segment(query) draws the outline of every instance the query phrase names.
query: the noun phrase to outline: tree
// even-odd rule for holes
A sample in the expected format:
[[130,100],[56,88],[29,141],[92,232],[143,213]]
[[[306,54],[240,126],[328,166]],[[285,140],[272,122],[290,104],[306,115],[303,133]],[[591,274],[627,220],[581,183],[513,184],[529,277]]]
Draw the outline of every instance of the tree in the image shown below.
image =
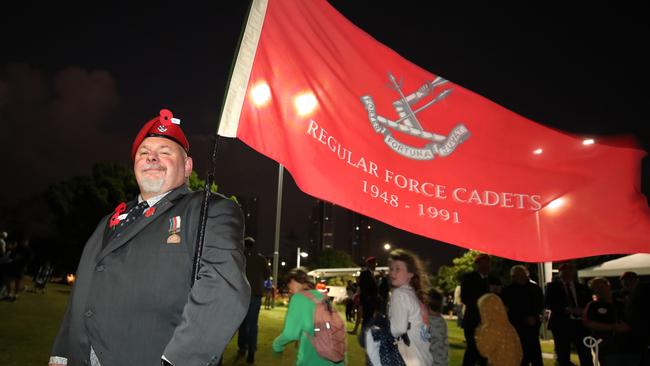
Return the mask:
[[56,234],[50,241],[56,247],[54,258],[55,262],[69,272],[73,271],[77,264],[86,241],[92,233],[100,219],[109,213],[121,202],[125,202],[137,196],[138,192],[138,187],[132,170],[115,163],[98,163],[92,166],[92,175],[88,177],[76,177],[51,185],[46,194],[49,206],[55,218]]
[[352,276],[338,276],[334,277],[331,277],[327,279],[327,284],[330,286],[343,286],[343,287],[347,286],[348,281],[355,282],[355,278]]
[[[196,171],[193,171],[188,179],[188,186],[192,191],[203,190],[205,186],[205,180],[200,179]],[[218,193],[218,185],[212,181],[211,188],[211,193]],[[240,204],[236,196],[232,195],[228,198],[234,201],[238,204]]]
[[[456,286],[460,284],[460,281],[463,275],[474,270],[474,260],[480,251],[469,250],[460,257],[453,259],[453,266],[441,266],[438,271],[438,274],[432,278],[432,284],[447,293],[453,292]],[[496,256],[490,256],[491,268],[491,273],[499,278],[503,284],[510,283],[509,271],[512,266],[521,263]]]
[[434,276],[432,280],[432,284],[447,293],[453,292],[456,286],[460,284],[461,277],[466,273],[470,272],[474,269],[473,264],[476,257],[480,252],[472,250],[465,252],[461,257],[452,259],[453,266],[441,266],[438,270],[437,276]]
[[352,258],[349,254],[343,251],[332,249],[324,249],[319,255],[315,262],[318,269],[319,268],[338,268],[357,267]]
[[[91,175],[76,177],[51,185],[45,195],[48,206],[47,210],[51,212],[53,228],[53,232],[47,240],[51,248],[48,252],[58,267],[72,273],[76,267],[86,241],[95,229],[101,218],[111,213],[120,202],[127,202],[137,197],[140,192],[132,169],[113,162],[105,162],[93,165]],[[194,190],[203,190],[205,183],[199,178],[194,170],[188,180],[188,186]],[[217,185],[212,183],[212,192],[217,192]],[[233,195],[231,199],[237,200]]]
[[[203,190],[205,186],[205,180],[199,178],[198,173],[197,175],[196,171],[192,171],[192,172],[188,180],[188,186],[191,190],[195,191],[199,190]],[[216,193],[218,190],[218,186],[214,181],[211,185],[211,192]]]
[[136,181],[135,176],[132,170],[116,163],[99,163],[92,166],[92,177],[94,184],[97,188],[100,199],[108,211],[112,209],[120,202],[125,202],[132,199],[139,193],[139,188]]

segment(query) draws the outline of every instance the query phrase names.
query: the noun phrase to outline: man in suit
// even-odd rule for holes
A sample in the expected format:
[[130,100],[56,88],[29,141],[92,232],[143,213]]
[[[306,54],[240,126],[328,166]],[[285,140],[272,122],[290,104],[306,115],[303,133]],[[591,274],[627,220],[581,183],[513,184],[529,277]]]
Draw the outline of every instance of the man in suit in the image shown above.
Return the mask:
[[251,296],[247,314],[239,328],[238,337],[238,358],[247,354],[247,363],[254,363],[254,355],[257,349],[258,327],[258,321],[261,304],[264,293],[264,282],[271,276],[270,267],[265,257],[261,254],[254,251],[255,243],[255,239],[251,237],[246,237],[244,241],[246,262],[246,276],[251,287]]
[[127,204],[121,203],[112,214],[103,218],[86,244],[77,271],[77,277],[62,324],[54,343],[50,365],[87,365],[116,366],[139,365],[215,365],[246,313],[249,304],[250,288],[244,273],[245,261],[242,248],[243,222],[241,210],[234,201],[213,194],[209,201],[203,251],[198,281],[192,282],[192,270],[203,192],[190,192],[186,184],[192,169],[192,159],[188,157],[189,145],[180,127],[180,122],[167,110],[162,110],[159,116],[146,123],[134,140],[131,153],[134,160],[134,173],[140,189],[140,197]]
[[372,322],[378,308],[378,288],[374,272],[377,266],[377,261],[375,257],[370,256],[365,260],[366,268],[362,270],[359,276],[359,292],[361,316],[361,333],[358,339],[359,339],[360,345],[365,348],[365,332]]
[[474,337],[476,328],[480,322],[480,316],[477,303],[479,298],[489,292],[500,293],[501,283],[497,277],[490,274],[490,257],[486,254],[479,254],[474,261],[475,270],[463,276],[461,283],[460,297],[463,304],[465,304],[465,311],[462,323],[467,346],[463,359],[463,366],[467,366],[479,364],[486,365],[487,361],[479,354]]
[[636,272],[629,271],[625,271],[619,276],[620,282],[622,287],[618,290],[614,291],[612,294],[614,302],[623,308],[627,307],[631,294],[633,293],[639,282],[638,276]]
[[546,308],[551,311],[548,327],[552,331],[553,335],[557,362],[559,366],[573,365],[570,361],[570,346],[572,342],[577,351],[581,366],[589,366],[593,365],[590,352],[583,343],[583,338],[589,334],[587,330],[582,323],[582,315],[585,307],[591,300],[590,292],[586,285],[576,283],[576,269],[572,263],[564,263],[558,268],[559,276],[558,280],[548,283],[546,287]]
[[510,322],[516,330],[521,343],[523,354],[521,365],[543,366],[543,362],[539,334],[541,323],[541,317],[544,305],[544,298],[542,290],[537,284],[530,281],[529,273],[526,267],[522,265],[514,265],[509,272],[512,279],[512,283],[504,288],[502,292],[502,299],[508,310],[508,315]]

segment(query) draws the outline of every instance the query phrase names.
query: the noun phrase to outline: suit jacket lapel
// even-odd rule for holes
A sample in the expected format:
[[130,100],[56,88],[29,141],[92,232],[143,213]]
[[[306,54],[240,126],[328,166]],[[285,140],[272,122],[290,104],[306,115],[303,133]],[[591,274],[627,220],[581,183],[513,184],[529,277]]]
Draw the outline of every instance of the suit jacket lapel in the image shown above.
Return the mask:
[[190,192],[189,188],[184,185],[171,192],[152,207],[155,207],[155,211],[154,215],[150,217],[146,217],[143,215],[134,222],[124,229],[121,235],[110,240],[102,250],[97,260],[99,262],[107,255],[125,244],[154,220],[172,207],[177,199]]

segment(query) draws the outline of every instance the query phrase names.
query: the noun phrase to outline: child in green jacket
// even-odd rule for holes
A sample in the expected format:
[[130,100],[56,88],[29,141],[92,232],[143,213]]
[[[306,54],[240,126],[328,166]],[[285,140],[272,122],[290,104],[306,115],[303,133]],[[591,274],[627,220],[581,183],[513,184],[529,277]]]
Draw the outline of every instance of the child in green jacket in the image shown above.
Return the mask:
[[286,344],[298,340],[299,344],[296,362],[296,366],[322,366],[343,365],[343,362],[335,363],[320,357],[307,336],[314,337],[314,319],[315,303],[299,292],[309,290],[316,299],[320,299],[325,295],[313,289],[314,287],[307,274],[303,269],[297,268],[290,271],[288,275],[288,287],[292,295],[289,303],[284,326],[282,332],[273,342],[272,347],[274,352],[278,353],[283,352]]

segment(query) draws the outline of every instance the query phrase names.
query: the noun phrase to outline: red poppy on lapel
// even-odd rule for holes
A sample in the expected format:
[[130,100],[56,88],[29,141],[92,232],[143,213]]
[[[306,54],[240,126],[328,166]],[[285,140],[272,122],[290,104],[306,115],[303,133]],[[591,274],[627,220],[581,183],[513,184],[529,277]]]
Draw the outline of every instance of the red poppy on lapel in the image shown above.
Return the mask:
[[114,212],[109,221],[109,228],[113,228],[115,226],[120,223],[119,215],[123,213],[126,209],[126,203],[122,202],[115,208]]
[[147,209],[144,214],[146,216],[144,217],[149,217],[153,215],[155,212],[155,207],[151,207]]

